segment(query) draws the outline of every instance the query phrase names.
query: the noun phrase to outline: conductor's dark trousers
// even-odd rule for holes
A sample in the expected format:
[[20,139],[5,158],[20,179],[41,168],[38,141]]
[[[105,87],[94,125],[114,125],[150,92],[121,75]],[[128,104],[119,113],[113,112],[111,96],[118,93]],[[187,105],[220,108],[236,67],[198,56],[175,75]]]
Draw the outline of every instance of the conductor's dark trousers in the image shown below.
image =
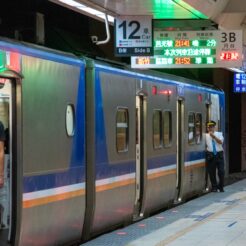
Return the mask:
[[[225,175],[224,168],[224,156],[223,151],[217,152],[217,154],[215,155],[211,152],[206,151],[206,158],[208,171],[212,187],[213,190],[220,189],[220,190],[223,189],[224,185],[224,173]],[[218,170],[219,184],[218,186],[217,184],[216,173],[216,169]]]

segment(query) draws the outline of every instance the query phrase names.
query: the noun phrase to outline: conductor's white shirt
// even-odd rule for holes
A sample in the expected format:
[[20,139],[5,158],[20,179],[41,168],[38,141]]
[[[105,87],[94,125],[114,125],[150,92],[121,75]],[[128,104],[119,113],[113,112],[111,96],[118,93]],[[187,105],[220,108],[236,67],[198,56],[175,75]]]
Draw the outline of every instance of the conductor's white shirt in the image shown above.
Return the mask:
[[[207,151],[212,152],[213,152],[213,147],[212,142],[213,138],[211,137],[209,133],[206,133],[206,145]],[[223,144],[224,138],[222,134],[222,132],[215,132],[212,134],[214,134],[216,138],[220,139],[222,142]],[[222,144],[217,143],[216,139],[215,141],[214,139],[215,143],[216,149],[217,152],[222,151],[223,151],[223,147]]]

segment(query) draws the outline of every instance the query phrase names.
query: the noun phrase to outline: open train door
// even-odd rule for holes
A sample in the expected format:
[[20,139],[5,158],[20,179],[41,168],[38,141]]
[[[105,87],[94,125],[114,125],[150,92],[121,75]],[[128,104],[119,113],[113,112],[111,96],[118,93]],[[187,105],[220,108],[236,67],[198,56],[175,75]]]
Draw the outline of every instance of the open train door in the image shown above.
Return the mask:
[[13,154],[16,150],[16,128],[14,123],[16,119],[15,115],[16,109],[16,83],[15,79],[2,77],[0,75],[0,120],[4,127],[5,138],[4,147],[4,183],[0,191],[0,238],[1,246],[9,245],[9,243],[14,245],[16,228],[16,215],[18,211],[16,206],[17,196],[18,193],[16,189],[17,177],[17,167],[12,164],[16,163],[16,159]]
[[[220,99],[218,94],[211,93],[207,93],[206,108],[206,122],[212,120],[216,122],[216,131],[221,131],[221,119],[222,115],[221,114],[221,110]],[[208,176],[207,165],[206,167],[206,174],[205,178],[206,182],[205,190],[208,191],[209,189],[210,184]],[[206,131],[207,133],[207,128]]]

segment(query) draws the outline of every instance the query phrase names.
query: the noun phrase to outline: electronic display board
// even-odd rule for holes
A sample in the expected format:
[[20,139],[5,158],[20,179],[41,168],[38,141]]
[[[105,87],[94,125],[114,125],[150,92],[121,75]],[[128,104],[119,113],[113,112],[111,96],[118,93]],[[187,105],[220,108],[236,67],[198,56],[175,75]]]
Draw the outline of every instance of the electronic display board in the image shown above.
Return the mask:
[[246,74],[242,73],[235,73],[234,76],[234,84],[233,89],[234,87],[234,92],[241,93],[241,92],[246,93]]
[[154,47],[154,56],[131,57],[131,66],[134,68],[169,68],[210,67],[242,67],[242,31],[217,31],[154,31],[154,39],[153,43]]

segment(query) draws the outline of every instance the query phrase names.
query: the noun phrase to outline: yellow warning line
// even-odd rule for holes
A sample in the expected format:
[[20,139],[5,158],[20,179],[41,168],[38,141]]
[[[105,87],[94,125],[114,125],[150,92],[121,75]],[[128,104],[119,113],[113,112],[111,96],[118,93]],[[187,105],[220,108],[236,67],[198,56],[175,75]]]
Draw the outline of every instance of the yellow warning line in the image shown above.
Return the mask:
[[188,227],[181,230],[175,234],[157,243],[155,246],[164,246],[174,241],[187,233],[192,231],[195,228],[201,225],[206,223],[222,214],[228,210],[233,208],[237,206],[241,201],[246,200],[246,196],[245,196],[237,202],[231,205],[229,205],[223,209],[217,212],[201,221],[199,221],[192,225]]

